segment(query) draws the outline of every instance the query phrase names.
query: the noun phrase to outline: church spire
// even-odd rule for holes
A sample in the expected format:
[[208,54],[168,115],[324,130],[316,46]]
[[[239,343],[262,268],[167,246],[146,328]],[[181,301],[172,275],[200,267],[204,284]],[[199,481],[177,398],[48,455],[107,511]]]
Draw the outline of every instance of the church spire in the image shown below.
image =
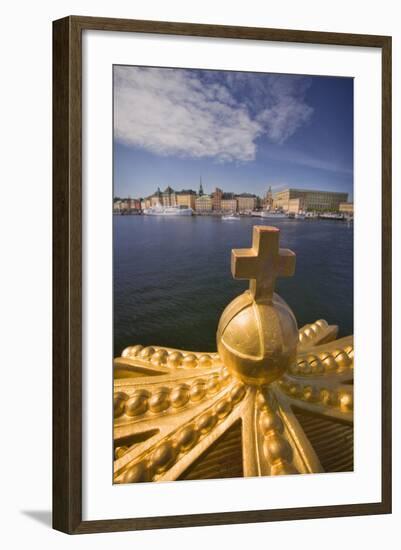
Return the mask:
[[199,196],[203,196],[204,193],[202,183],[202,177],[200,176],[199,194]]

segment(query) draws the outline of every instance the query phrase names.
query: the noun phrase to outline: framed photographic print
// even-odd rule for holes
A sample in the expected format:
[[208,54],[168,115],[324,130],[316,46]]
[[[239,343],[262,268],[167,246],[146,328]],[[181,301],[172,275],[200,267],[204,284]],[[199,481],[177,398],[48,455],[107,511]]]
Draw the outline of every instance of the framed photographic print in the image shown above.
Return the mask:
[[83,17],[72,16],[53,22],[54,335],[53,388],[53,526],[67,534],[390,513],[391,505],[391,37]]

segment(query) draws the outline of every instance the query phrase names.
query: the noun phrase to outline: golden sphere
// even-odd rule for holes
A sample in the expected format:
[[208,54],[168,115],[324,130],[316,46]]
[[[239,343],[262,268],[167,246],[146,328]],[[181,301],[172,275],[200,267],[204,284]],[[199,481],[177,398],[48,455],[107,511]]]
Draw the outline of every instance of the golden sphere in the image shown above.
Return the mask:
[[186,404],[189,400],[189,388],[185,385],[179,385],[172,390],[170,397],[173,407],[177,408],[181,407]]
[[207,381],[206,385],[207,391],[211,394],[213,394],[217,392],[220,388],[220,381],[218,376],[216,375],[212,375]]
[[180,452],[189,450],[196,442],[198,438],[198,434],[196,430],[194,425],[190,425],[185,427],[180,431],[176,437],[176,443],[177,447]]
[[147,412],[148,406],[148,401],[149,393],[144,390],[138,390],[128,399],[126,403],[126,407],[125,411],[128,416],[136,416],[141,415]]
[[329,355],[323,362],[326,371],[333,371],[337,370],[338,366],[333,356],[331,355]]
[[217,332],[217,345],[219,354],[225,366],[236,376],[248,384],[257,385],[268,384],[280,377],[288,367],[296,361],[296,356],[298,340],[298,330],[295,318],[291,310],[282,298],[275,294],[271,300],[255,301],[251,293],[246,291],[231,302],[224,311],[220,319]]
[[339,397],[340,406],[342,410],[347,411],[351,411],[353,408],[353,395],[351,390],[350,392],[346,392],[342,393]]
[[183,360],[182,365],[186,368],[195,368],[197,365],[197,359],[196,355],[189,353],[191,354],[187,354]]
[[289,463],[291,462],[293,453],[291,447],[286,439],[279,435],[274,435],[265,439],[263,445],[264,453],[270,463],[272,464],[280,460],[284,460]]
[[141,345],[135,345],[137,346],[133,346],[125,348],[122,353],[122,357],[134,357],[138,355],[143,348],[143,346]]
[[263,412],[260,417],[259,421],[260,427],[262,432],[265,436],[274,432],[275,431],[282,433],[284,430],[283,422],[278,416],[272,412]]
[[151,477],[149,469],[147,463],[143,462],[140,462],[126,470],[122,478],[122,483],[131,483],[144,482],[151,481]]
[[340,352],[335,358],[336,363],[340,366],[339,367],[344,369],[348,367],[351,363],[351,361],[347,354],[346,355],[345,351],[340,351]]
[[197,429],[203,434],[207,433],[208,432],[214,427],[217,422],[217,417],[214,413],[210,412],[202,415],[199,419],[197,423]]
[[157,473],[161,473],[169,469],[175,461],[176,457],[176,451],[170,442],[165,442],[160,445],[153,453],[151,459],[152,466]]
[[125,393],[121,392],[117,392],[114,396],[114,415],[116,418],[120,416],[124,413],[125,409],[125,405],[128,398],[128,397]]
[[204,354],[200,356],[199,361],[199,366],[204,367],[208,367],[212,366],[213,362],[212,358],[207,354]]
[[167,365],[170,367],[176,368],[182,365],[183,356],[181,352],[176,351],[169,353],[167,360]]
[[149,400],[149,409],[153,412],[161,412],[165,410],[170,406],[169,391],[167,388],[162,388],[152,395]]
[[223,400],[216,405],[215,411],[218,418],[223,418],[229,414],[231,412],[232,408],[232,404],[230,400]]
[[149,346],[150,347],[143,348],[139,353],[139,357],[142,359],[146,360],[150,360],[151,356],[155,353],[155,349],[153,347]]
[[317,389],[312,386],[307,386],[303,388],[303,397],[306,401],[315,402],[313,401],[318,401],[320,397],[320,393]]
[[166,350],[159,349],[152,355],[151,360],[152,363],[158,366],[166,364],[168,353]]
[[206,394],[206,387],[204,382],[202,381],[197,381],[191,386],[190,391],[190,399],[193,401],[200,401]]

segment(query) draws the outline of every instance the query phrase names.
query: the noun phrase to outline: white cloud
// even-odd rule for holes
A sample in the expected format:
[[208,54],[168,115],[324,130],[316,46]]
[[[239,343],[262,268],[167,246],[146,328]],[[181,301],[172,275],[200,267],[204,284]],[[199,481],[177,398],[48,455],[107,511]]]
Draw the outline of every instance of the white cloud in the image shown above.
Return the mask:
[[[254,159],[257,151],[257,138],[265,134],[272,142],[281,144],[309,119],[313,110],[303,101],[300,84],[286,77],[254,78],[253,85],[249,87],[249,79],[243,74],[204,73],[205,77],[201,79],[199,71],[127,67],[115,67],[115,101],[114,105],[115,135],[117,140],[128,145],[142,148],[157,154],[196,157],[211,157],[221,161],[249,161]],[[241,93],[241,87],[248,85],[248,93]]]
[[266,133],[270,140],[276,143],[282,144],[304,123],[309,119],[313,111],[313,109],[305,104],[300,102],[293,98],[289,97],[283,97],[281,101],[269,108],[265,109],[257,116],[257,120],[264,126]]

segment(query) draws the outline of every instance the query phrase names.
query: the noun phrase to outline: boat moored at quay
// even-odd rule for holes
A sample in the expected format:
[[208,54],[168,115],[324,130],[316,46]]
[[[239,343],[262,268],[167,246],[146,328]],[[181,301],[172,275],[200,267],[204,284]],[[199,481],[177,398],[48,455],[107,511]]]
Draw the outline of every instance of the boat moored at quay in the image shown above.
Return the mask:
[[323,213],[319,214],[319,218],[321,219],[330,220],[338,220],[343,221],[346,219],[345,218],[344,214],[340,213],[332,212],[326,212],[328,213]]
[[164,207],[160,205],[161,206],[157,206],[144,209],[143,212],[144,215],[155,216],[193,216],[193,209],[188,207],[180,207],[168,206]]
[[167,206],[157,205],[155,206],[143,209],[142,214],[148,216],[178,217],[185,216],[212,216],[210,215],[220,216],[222,221],[237,221],[246,216],[257,217],[268,220],[320,220],[327,220],[348,221],[350,217],[345,216],[342,212],[324,212],[320,213],[315,211],[301,212],[288,212],[268,210],[253,211],[246,214],[233,211],[225,214],[221,212],[198,212],[187,206]]
[[221,220],[224,221],[236,221],[240,220],[240,216],[233,213],[229,213],[231,214],[223,215],[222,214]]
[[251,216],[265,218],[279,219],[280,218],[287,218],[288,214],[281,211],[267,210],[259,210],[251,212]]
[[266,210],[261,212],[261,217],[264,218],[274,219],[287,218],[288,216],[286,213],[278,211],[268,211]]

